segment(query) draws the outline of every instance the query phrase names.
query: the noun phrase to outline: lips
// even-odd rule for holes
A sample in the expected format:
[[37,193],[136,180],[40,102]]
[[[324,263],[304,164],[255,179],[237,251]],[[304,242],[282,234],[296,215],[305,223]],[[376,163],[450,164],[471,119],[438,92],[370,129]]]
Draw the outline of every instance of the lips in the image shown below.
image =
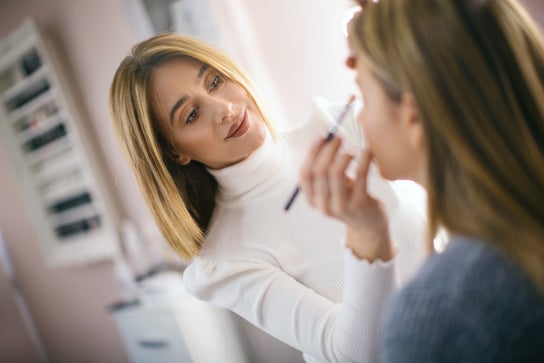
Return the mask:
[[237,120],[230,128],[227,136],[226,139],[236,138],[241,136],[244,135],[249,128],[249,124],[248,119],[247,112],[244,110],[239,116]]

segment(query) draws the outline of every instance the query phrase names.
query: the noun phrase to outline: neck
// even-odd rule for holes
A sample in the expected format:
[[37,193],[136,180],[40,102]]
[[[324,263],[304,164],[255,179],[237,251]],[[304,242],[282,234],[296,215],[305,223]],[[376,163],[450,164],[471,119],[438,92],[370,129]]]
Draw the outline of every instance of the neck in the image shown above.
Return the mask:
[[262,145],[245,159],[233,165],[220,169],[208,169],[211,175],[215,177],[219,186],[219,199],[224,201],[227,200],[237,200],[241,198],[250,198],[261,193],[266,186],[277,178],[278,172],[282,165],[282,148],[280,144],[274,142],[271,135],[267,132],[265,140]]

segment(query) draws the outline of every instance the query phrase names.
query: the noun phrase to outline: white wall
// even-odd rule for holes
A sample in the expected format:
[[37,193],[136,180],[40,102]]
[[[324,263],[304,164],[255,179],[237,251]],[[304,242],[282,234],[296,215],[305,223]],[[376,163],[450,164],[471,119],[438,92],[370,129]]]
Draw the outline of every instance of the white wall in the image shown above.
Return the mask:
[[321,95],[333,101],[344,102],[354,88],[353,75],[343,64],[347,53],[347,44],[341,30],[341,23],[346,11],[353,3],[349,0],[328,0],[302,1],[280,0],[234,0],[230,1],[210,0],[221,29],[236,30],[232,23],[245,23],[251,30],[244,29],[235,33],[223,34],[226,49],[253,76],[277,118],[276,122],[281,126],[298,123],[307,119],[310,114],[310,99],[316,95]]

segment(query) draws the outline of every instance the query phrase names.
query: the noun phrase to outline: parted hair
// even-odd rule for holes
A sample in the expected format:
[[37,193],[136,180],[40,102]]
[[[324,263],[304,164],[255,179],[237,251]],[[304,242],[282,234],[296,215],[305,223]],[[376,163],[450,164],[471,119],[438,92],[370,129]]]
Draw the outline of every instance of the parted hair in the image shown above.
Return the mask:
[[359,1],[364,10],[350,23],[350,41],[369,65],[392,99],[397,99],[405,91],[414,96],[423,125],[428,159],[428,218],[431,237],[440,226],[453,233],[475,236],[493,245],[518,264],[544,294],[544,43],[539,29],[523,7],[515,0],[381,0],[377,2]]
[[110,90],[110,113],[118,140],[133,170],[145,200],[161,232],[173,250],[184,259],[190,259],[198,254],[205,238],[215,205],[217,182],[208,172],[203,164],[193,160],[187,165],[178,164],[172,154],[173,148],[168,136],[164,134],[159,126],[158,113],[153,103],[154,98],[152,80],[154,70],[168,60],[179,58],[192,60],[206,64],[218,71],[227,79],[240,84],[255,103],[271,133],[275,138],[275,133],[269,119],[262,100],[251,80],[231,59],[218,49],[194,38],[178,34],[169,33],[155,36],[134,46],[129,56],[124,58],[115,73]]

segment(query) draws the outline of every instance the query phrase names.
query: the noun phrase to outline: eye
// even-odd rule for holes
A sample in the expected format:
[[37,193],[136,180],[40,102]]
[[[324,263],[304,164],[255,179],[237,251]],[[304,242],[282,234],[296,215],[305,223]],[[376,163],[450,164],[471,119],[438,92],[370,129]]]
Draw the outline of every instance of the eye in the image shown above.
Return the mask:
[[197,107],[193,109],[188,116],[185,122],[186,124],[190,124],[194,122],[195,122],[199,115],[199,107]]
[[210,92],[215,90],[221,86],[224,82],[223,78],[219,75],[217,75],[213,77],[209,87],[209,90]]

